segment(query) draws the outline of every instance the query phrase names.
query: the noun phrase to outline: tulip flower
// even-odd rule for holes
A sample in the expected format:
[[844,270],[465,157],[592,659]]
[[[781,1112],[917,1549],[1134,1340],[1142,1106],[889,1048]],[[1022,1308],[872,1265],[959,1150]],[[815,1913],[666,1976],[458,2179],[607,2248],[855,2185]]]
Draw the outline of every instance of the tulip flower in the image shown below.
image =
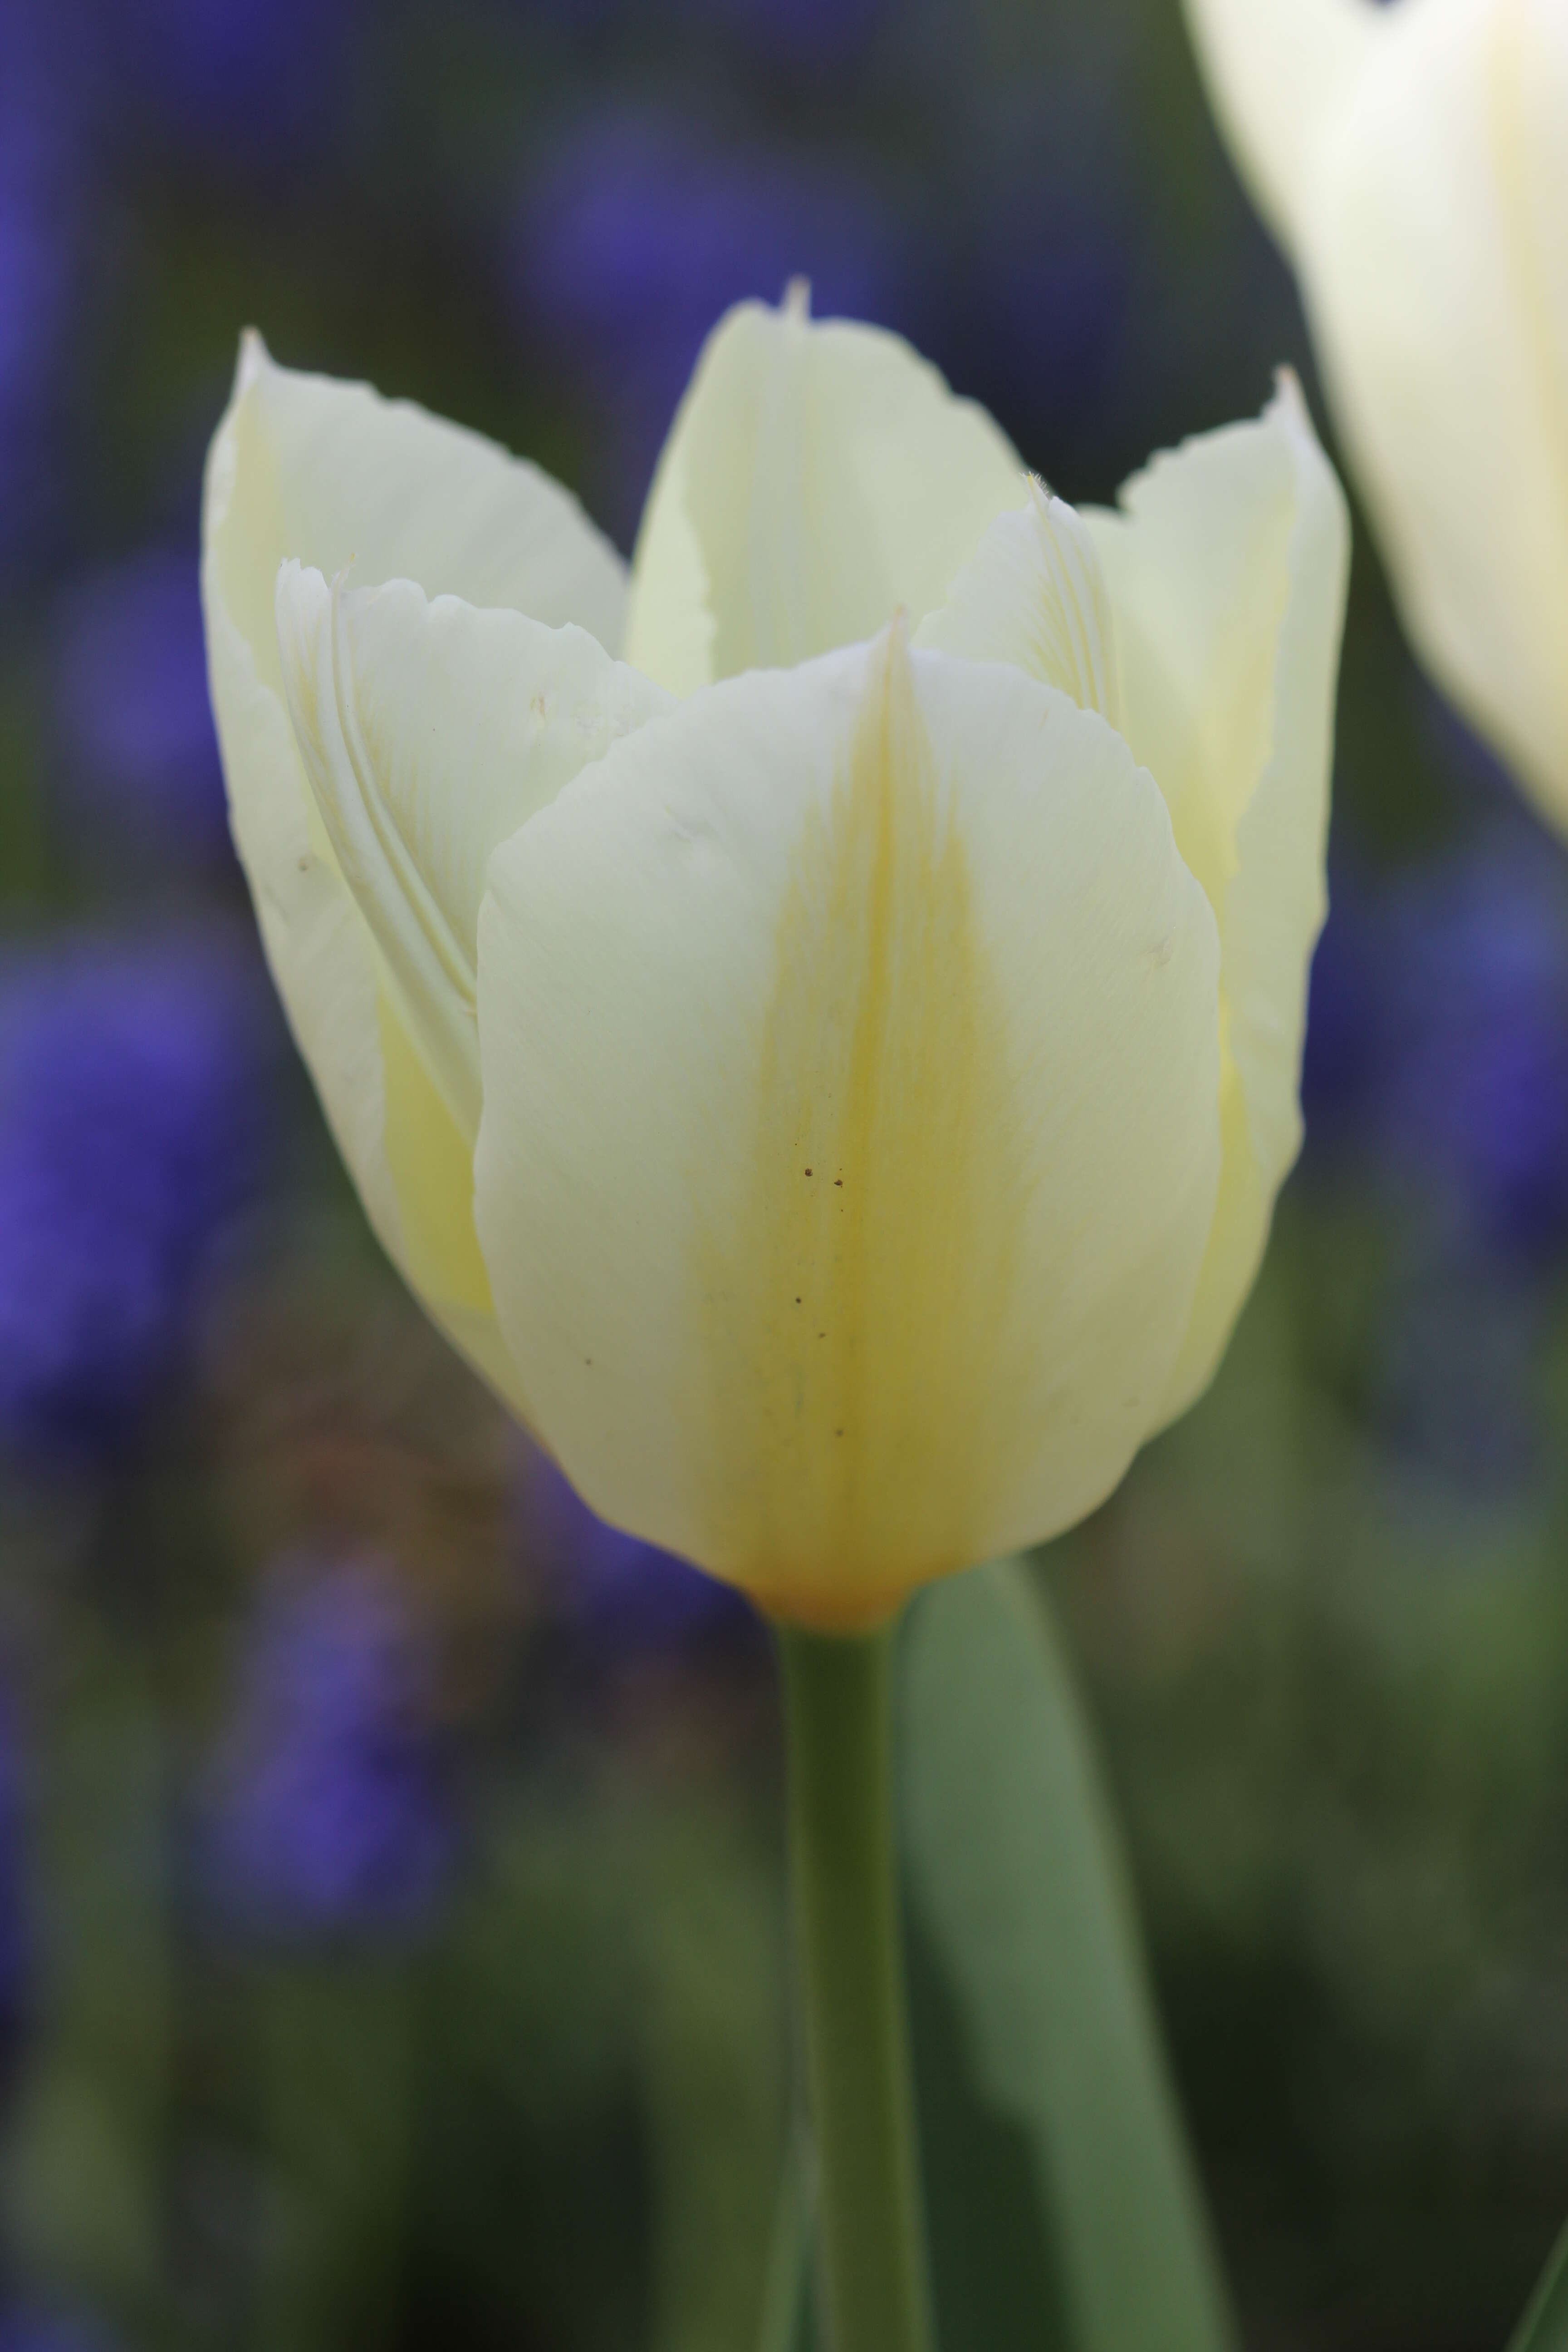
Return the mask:
[[836,2340],[860,2352],[921,2352],[929,2340],[892,1865],[887,1623],[917,1584],[1071,1525],[1111,1490],[1136,1448],[1206,1383],[1258,1267],[1275,1193],[1296,1152],[1306,969],[1322,913],[1325,802],[1347,536],[1339,492],[1289,379],[1263,415],[1155,461],[1111,513],[1078,515],[1030,480],[1003,435],[893,336],[808,318],[799,297],[732,311],[708,343],[658,467],[630,574],[566,494],[528,464],[367,389],[284,372],[249,338],[208,465],[203,570],[211,677],[237,841],[293,1028],[378,1234],[427,1308],[604,1518],[740,1586],[780,1622],[823,2257]]
[[1568,825],[1568,16],[1551,0],[1190,0],[1187,15],[1221,126],[1258,205],[1296,269],[1337,423],[1378,533],[1405,626],[1421,658],[1469,720],[1489,738],[1549,816]]
[[208,467],[204,577],[211,676],[236,837],[293,1029],[378,1234],[420,1298],[604,1517],[738,1584],[777,1616],[846,1630],[883,1620],[919,1582],[1066,1528],[1103,1499],[1139,1445],[1204,1388],[1255,1274],[1275,1192],[1296,1151],[1305,972],[1323,908],[1321,847],[1345,541],[1339,493],[1288,380],[1264,415],[1157,460],[1112,513],[1076,513],[1033,485],[998,428],[889,334],[745,305],[710,339],[658,468],[631,576],[567,495],[531,466],[409,406],[275,365],[250,337]]

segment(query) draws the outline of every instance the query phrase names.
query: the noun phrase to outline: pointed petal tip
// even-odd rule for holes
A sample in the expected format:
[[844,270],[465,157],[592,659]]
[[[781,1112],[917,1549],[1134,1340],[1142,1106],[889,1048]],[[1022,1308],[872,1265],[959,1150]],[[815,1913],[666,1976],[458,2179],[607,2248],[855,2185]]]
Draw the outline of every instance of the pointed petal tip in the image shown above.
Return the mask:
[[1292,364],[1283,363],[1275,370],[1272,394],[1262,413],[1268,418],[1280,418],[1316,439],[1310,408],[1300,377]]
[[1287,364],[1276,370],[1274,394],[1262,413],[1262,423],[1284,433],[1300,476],[1317,483],[1340,518],[1336,528],[1343,538],[1349,533],[1349,516],[1343,488],[1334,466],[1319,436],[1302,384],[1294,369]]
[[870,646],[867,674],[868,695],[886,704],[892,697],[912,693],[911,643],[910,621],[908,607],[900,604],[880,635]]
[[271,357],[264,338],[255,325],[247,325],[240,333],[234,391],[237,399],[272,366]]

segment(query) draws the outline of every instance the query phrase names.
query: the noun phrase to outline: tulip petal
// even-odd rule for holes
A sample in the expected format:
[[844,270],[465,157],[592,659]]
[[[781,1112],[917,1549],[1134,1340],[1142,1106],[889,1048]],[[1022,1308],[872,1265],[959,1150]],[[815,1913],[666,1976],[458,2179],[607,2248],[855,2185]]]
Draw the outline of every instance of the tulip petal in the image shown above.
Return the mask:
[[939,374],[896,335],[848,321],[812,322],[795,298],[778,310],[749,302],[731,311],[710,337],[659,462],[636,551],[626,658],[679,695],[752,667],[792,666],[837,646],[873,637],[901,607],[913,625],[937,604],[995,514],[1025,503],[1025,475],[1016,453],[981,407],[952,395]]
[[378,944],[430,1075],[463,1135],[471,1141],[479,1125],[479,1083],[475,993],[479,909],[489,853],[616,738],[668,708],[670,698],[576,627],[552,629],[511,610],[481,611],[454,596],[430,600],[407,580],[355,591],[289,561],[278,577],[277,613],[285,688],[295,734],[338,864]]
[[1373,513],[1405,624],[1421,656],[1470,719],[1488,734],[1559,825],[1568,814],[1568,23],[1560,0],[1427,0],[1386,11],[1389,33],[1321,173],[1297,254],[1333,409]]
[[1091,532],[1074,510],[1031,478],[1029,506],[997,517],[952,585],[946,602],[921,622],[915,643],[972,658],[1007,661],[1119,726],[1120,708],[1113,623],[1108,591]]
[[[230,608],[268,683],[277,683],[276,662],[263,656],[273,637],[273,585],[279,563],[289,556],[331,578],[353,562],[356,586],[401,577],[416,581],[428,595],[455,594],[478,606],[512,608],[552,626],[573,622],[616,651],[624,620],[626,573],[620,558],[568,492],[532,464],[408,402],[384,400],[370,387],[279,367],[253,332],[244,339],[231,413],[246,560],[223,570]],[[262,576],[265,548],[277,551]]]
[[1349,103],[1393,12],[1381,12],[1372,0],[1185,0],[1188,21],[1216,115],[1225,127],[1254,201],[1281,244],[1290,247],[1317,155]]
[[1299,1085],[1310,961],[1325,909],[1324,866],[1335,677],[1348,567],[1348,527],[1340,488],[1317,443],[1294,379],[1288,377],[1260,420],[1205,436],[1159,459],[1124,489],[1121,514],[1089,513],[1115,609],[1126,739],[1164,792],[1181,852],[1214,905],[1222,947],[1222,1126],[1226,1154],[1215,1227],[1189,1332],[1167,1399],[1166,1418],[1184,1411],[1210,1380],[1263,1255],[1275,1195],[1300,1146]]
[[525,604],[546,622],[580,621],[615,640],[625,590],[618,560],[565,494],[539,472],[470,434],[354,386],[278,369],[255,336],[246,338],[232,400],[211,446],[204,506],[203,586],[210,677],[234,829],[274,978],[331,1128],[381,1242],[433,1314],[518,1412],[525,1407],[493,1318],[471,1221],[471,1156],[405,1033],[403,1011],[368,927],[345,883],[299,756],[284,699],[273,596],[279,566],[290,555],[333,573],[354,554],[363,579],[412,574],[430,592],[463,593],[484,603]]
[[778,1612],[829,1626],[873,1622],[917,1582],[1069,1524],[1110,1491],[1159,1408],[1188,1320],[1217,1181],[1217,938],[1209,904],[1178,857],[1162,798],[1112,729],[1017,670],[907,650],[902,629],[788,673],[756,673],[707,690],[619,743],[495,854],[480,921],[479,1016],[485,1105],[476,1160],[476,1215],[500,1318],[546,1440],[595,1509],[740,1584]]

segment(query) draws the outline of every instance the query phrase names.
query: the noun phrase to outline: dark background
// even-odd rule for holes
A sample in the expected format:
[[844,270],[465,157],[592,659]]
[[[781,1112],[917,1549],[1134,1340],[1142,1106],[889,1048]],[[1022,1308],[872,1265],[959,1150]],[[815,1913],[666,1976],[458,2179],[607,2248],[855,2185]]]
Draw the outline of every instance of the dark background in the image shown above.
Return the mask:
[[[195,579],[200,466],[247,320],[285,362],[370,379],[495,434],[573,481],[623,545],[699,341],[726,304],[809,273],[816,307],[897,325],[984,402],[1064,496],[1103,500],[1153,448],[1258,408],[1288,359],[1322,416],[1294,293],[1221,159],[1171,0],[0,0],[0,2347],[732,2352],[751,2339],[785,2101],[776,1721],[767,1647],[741,1603],[586,1519],[424,1326],[369,1241],[273,1005],[227,837],[205,684]],[[1270,1262],[1214,1392],[1043,1565],[1074,1641],[1125,1818],[1166,2024],[1252,2347],[1493,2352],[1568,2206],[1568,892],[1562,854],[1410,665],[1359,522],[1340,725],[1331,921],[1313,977],[1306,1154],[1282,1201]]]

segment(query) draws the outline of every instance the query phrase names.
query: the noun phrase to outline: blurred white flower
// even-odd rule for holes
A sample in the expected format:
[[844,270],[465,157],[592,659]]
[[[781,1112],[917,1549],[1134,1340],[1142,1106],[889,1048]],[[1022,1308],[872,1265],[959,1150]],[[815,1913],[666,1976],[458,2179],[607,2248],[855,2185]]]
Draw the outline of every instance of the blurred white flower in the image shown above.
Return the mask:
[[739,1584],[777,1614],[834,1627],[873,1623],[920,1581],[1064,1528],[1104,1497],[1139,1444],[1206,1382],[1257,1268],[1275,1192],[1296,1151],[1305,972],[1321,917],[1331,704],[1346,559],[1342,502],[1289,381],[1261,419],[1195,441],[1131,484],[1121,512],[1076,514],[1030,484],[1001,433],[893,336],[809,319],[798,302],[734,310],[710,338],[659,466],[630,580],[573,500],[530,465],[368,389],[281,371],[250,337],[208,467],[204,574],[212,678],[237,838],[293,1027],[378,1234],[422,1301],[605,1517]]
[[1376,526],[1407,630],[1432,673],[1559,824],[1568,824],[1568,8],[1552,0],[1185,0],[1218,117],[1258,204],[1296,268],[1337,422]]

